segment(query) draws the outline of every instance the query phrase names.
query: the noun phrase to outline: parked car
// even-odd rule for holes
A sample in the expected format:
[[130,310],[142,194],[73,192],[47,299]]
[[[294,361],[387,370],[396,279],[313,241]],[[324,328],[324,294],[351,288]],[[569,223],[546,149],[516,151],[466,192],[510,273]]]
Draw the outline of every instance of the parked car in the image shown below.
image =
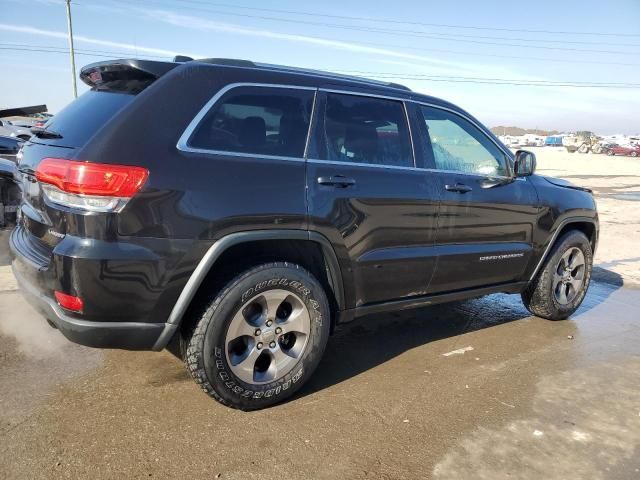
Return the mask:
[[17,163],[17,156],[20,150],[24,143],[24,140],[14,137],[0,136],[0,157],[5,159],[10,160],[14,163]]
[[31,132],[29,128],[22,127],[14,125],[8,120],[4,119],[0,119],[0,136],[15,137],[24,140],[28,140],[31,136]]
[[637,157],[640,153],[640,146],[636,145],[628,145],[624,146],[616,145],[607,147],[606,153],[611,156],[616,155],[624,155],[628,156]]
[[13,137],[6,137],[0,136],[0,228],[4,228],[8,225],[14,224],[18,205],[20,200],[20,190],[18,185],[17,168],[17,156],[23,142]]
[[512,155],[480,121],[450,102],[413,92],[404,86],[365,79],[236,60],[157,62],[131,59],[97,63],[83,68],[80,77],[91,89],[60,112],[24,146],[19,167],[25,194],[19,222],[10,238],[14,272],[23,293],[69,340],[93,347],[153,350],[169,349],[184,359],[189,372],[206,393],[227,406],[247,410],[270,406],[291,396],[314,373],[334,327],[366,314],[395,311],[500,292],[519,294],[530,312],[553,321],[568,318],[580,305],[588,288],[598,235],[598,217],[591,191],[561,180],[535,174],[535,154],[521,150]]

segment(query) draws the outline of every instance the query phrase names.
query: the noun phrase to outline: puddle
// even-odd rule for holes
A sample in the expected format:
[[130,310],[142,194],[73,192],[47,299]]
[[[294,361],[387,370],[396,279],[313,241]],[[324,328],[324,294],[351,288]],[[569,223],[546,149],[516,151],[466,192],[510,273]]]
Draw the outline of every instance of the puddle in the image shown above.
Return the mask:
[[610,198],[614,198],[618,200],[633,201],[640,201],[640,192],[622,192],[624,193],[614,194],[609,196]]

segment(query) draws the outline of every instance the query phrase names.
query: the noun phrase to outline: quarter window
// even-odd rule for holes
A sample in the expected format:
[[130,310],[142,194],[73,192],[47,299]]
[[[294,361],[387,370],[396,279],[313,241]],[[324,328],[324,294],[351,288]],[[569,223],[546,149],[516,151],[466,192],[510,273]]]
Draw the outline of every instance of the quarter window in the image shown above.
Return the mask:
[[326,99],[326,109],[324,123],[323,139],[326,153],[322,159],[332,161],[410,167],[414,166],[411,147],[404,109],[402,102],[363,96],[328,93]]
[[197,128],[189,143],[190,147],[219,151],[278,156],[303,157],[309,127],[314,95],[314,91],[309,90],[268,87],[238,87],[227,93],[222,100],[216,103]]
[[508,176],[507,160],[503,152],[482,132],[470,122],[459,116],[444,110],[423,106],[421,109],[428,132],[434,162],[437,169],[477,174],[491,176]]

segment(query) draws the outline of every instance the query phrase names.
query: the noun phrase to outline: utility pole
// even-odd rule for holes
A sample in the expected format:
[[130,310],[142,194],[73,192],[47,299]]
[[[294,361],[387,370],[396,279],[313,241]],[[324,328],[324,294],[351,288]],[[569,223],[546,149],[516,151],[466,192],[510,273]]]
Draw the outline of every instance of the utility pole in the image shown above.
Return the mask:
[[73,97],[77,99],[76,69],[75,64],[75,56],[74,47],[72,26],[71,9],[71,4],[70,0],[66,0],[66,7],[68,28],[70,57],[71,65],[72,83]]

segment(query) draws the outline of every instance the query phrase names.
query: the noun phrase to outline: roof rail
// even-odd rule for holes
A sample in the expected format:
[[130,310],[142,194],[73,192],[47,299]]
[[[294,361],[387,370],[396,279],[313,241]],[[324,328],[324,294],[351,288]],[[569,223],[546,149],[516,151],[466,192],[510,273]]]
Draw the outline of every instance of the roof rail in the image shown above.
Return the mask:
[[249,68],[257,68],[265,70],[312,75],[314,75],[330,79],[335,79],[352,81],[372,85],[388,87],[408,91],[412,91],[407,87],[400,84],[375,80],[364,77],[334,73],[325,71],[273,64],[252,62],[248,60],[221,58],[207,58],[205,59],[198,59],[194,61],[227,66],[233,66]]

